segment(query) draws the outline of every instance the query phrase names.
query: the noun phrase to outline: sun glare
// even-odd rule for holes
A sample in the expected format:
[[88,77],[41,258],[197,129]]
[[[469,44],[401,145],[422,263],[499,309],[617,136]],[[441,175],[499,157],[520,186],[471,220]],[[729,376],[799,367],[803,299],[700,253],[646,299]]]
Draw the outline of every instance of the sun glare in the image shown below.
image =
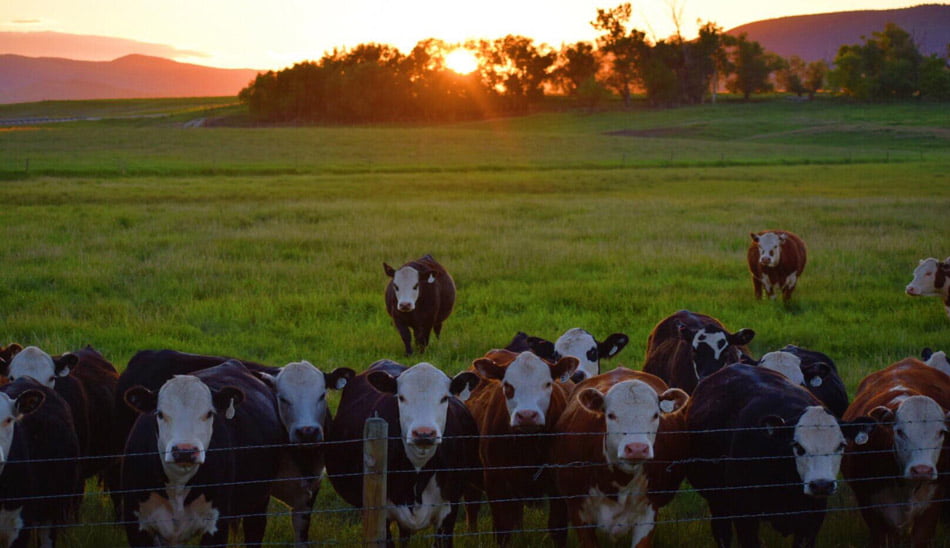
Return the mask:
[[468,74],[474,71],[478,68],[478,59],[472,51],[462,48],[451,50],[446,54],[445,59],[446,66],[453,71],[462,74]]

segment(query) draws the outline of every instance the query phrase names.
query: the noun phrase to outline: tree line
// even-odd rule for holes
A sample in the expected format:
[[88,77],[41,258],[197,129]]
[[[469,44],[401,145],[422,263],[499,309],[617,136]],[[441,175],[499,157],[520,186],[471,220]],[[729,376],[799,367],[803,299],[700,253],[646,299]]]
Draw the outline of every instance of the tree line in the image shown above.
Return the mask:
[[[833,90],[850,98],[873,101],[916,98],[950,101],[950,43],[945,56],[922,56],[908,33],[892,23],[860,44],[841,46],[831,69],[823,60],[807,63],[794,55],[786,60],[744,35],[731,36],[713,22],[703,24],[696,39],[686,40],[679,34],[652,42],[644,32],[631,26],[631,5],[627,2],[614,8],[598,10],[592,25],[599,33],[595,43],[579,42],[555,49],[526,37],[511,35],[493,40],[475,40],[456,46],[434,38],[421,41],[407,55],[390,45],[367,43],[348,49],[335,49],[316,61],[304,61],[282,71],[262,73],[238,94],[254,118],[274,122],[309,122],[452,121],[498,115],[524,114],[548,95],[569,96],[578,107],[595,108],[616,96],[629,106],[635,93],[642,94],[650,106],[675,106],[715,101],[720,88],[749,99],[752,94],[780,90],[811,98],[820,90]],[[457,46],[474,52],[478,60],[478,69],[469,74],[459,74],[446,67],[445,55]]]

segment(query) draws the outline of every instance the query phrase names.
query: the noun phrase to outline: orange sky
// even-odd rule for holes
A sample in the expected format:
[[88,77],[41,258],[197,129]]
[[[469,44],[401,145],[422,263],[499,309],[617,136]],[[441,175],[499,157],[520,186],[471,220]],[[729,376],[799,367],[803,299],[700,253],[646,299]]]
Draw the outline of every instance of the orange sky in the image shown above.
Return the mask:
[[[589,22],[596,17],[596,9],[616,6],[622,0],[482,0],[467,2],[448,0],[264,0],[249,2],[240,0],[3,0],[0,4],[0,31],[48,31],[117,37],[151,44],[138,49],[155,51],[104,51],[102,60],[130,53],[147,53],[205,65],[239,68],[280,69],[299,61],[318,58],[335,47],[350,47],[367,42],[391,43],[407,53],[418,40],[433,37],[452,42],[475,38],[496,38],[509,34],[520,34],[554,46],[580,40],[593,41],[596,35]],[[698,27],[697,20],[715,22],[727,29],[752,21],[790,15],[864,9],[886,9],[908,7],[920,3],[906,0],[775,0],[768,2],[741,0],[696,1],[678,0],[653,0],[633,3],[634,25],[657,39],[673,34],[672,11],[679,11],[683,34],[690,38]]]

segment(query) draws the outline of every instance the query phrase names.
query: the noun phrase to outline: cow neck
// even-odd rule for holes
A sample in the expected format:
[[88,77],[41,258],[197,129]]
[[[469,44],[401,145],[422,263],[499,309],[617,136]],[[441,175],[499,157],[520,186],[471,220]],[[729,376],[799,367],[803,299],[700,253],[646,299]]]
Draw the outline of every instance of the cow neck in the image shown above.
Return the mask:
[[396,505],[419,505],[422,501],[422,495],[431,480],[443,466],[441,446],[422,468],[417,468],[404,453],[400,453],[397,460],[392,463],[393,465],[389,475],[389,485],[388,490],[390,500]]
[[192,480],[199,470],[200,465],[193,466],[186,470],[183,470],[179,467],[171,463],[166,463],[163,459],[162,464],[163,471],[166,477],[169,481],[165,484],[167,489],[183,489],[185,485]]

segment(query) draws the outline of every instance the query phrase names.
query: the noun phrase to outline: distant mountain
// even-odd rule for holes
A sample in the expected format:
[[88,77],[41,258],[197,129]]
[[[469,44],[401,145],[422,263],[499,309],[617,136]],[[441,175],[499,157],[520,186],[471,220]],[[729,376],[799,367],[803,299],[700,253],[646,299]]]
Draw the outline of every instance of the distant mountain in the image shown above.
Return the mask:
[[129,55],[108,62],[86,61],[44,57],[29,57],[0,54],[0,103],[12,103],[48,100],[218,96],[235,95],[257,75],[258,71],[246,69],[222,69],[175,62],[167,59],[142,55]]
[[745,24],[727,31],[731,36],[745,32],[750,40],[759,42],[765,49],[786,57],[796,55],[808,62],[823,59],[829,63],[833,61],[840,46],[863,43],[862,36],[871,38],[872,33],[882,31],[889,21],[897,24],[911,35],[923,55],[937,54],[945,57],[950,39],[950,4],[931,4],[902,9],[854,11],[776,18]]

